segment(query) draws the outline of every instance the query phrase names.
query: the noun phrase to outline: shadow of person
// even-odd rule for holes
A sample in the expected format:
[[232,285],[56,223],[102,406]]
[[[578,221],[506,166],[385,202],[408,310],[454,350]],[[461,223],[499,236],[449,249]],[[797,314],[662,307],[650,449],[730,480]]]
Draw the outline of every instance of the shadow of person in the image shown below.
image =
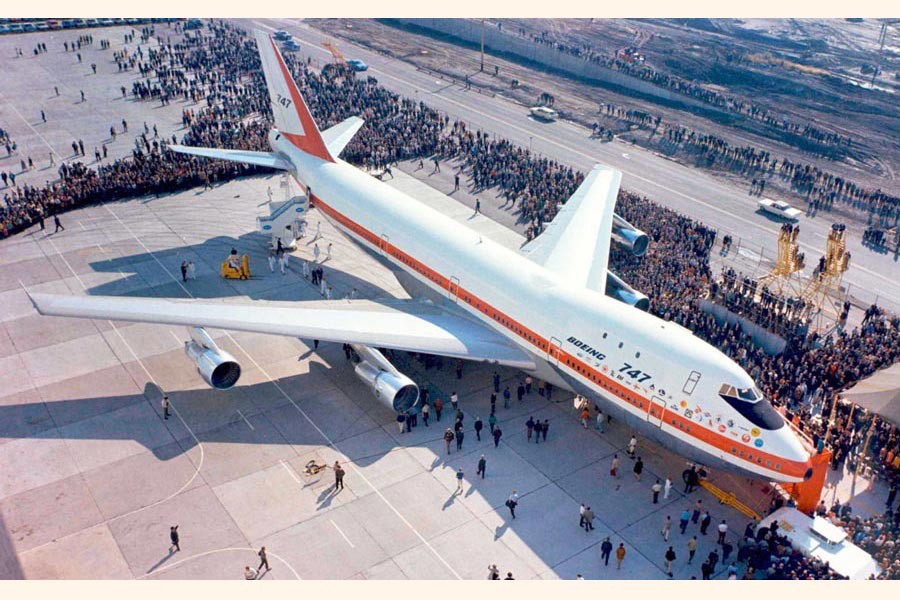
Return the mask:
[[509,526],[508,522],[504,522],[503,524],[495,528],[494,537],[494,541],[499,540],[505,533]]
[[456,497],[461,493],[458,489],[453,491],[453,492],[448,498],[443,505],[441,510],[443,511],[447,509],[454,504]]
[[171,558],[175,553],[175,552],[170,545],[168,554],[161,559],[148,570],[147,573],[148,575],[157,569]]

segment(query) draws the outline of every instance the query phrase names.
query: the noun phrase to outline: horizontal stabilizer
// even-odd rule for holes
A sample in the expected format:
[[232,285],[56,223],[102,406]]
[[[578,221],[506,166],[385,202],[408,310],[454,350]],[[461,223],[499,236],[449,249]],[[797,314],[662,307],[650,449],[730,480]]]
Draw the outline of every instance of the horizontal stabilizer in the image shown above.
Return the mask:
[[282,170],[289,170],[290,166],[284,161],[272,153],[241,150],[234,150],[215,148],[194,147],[178,145],[168,145],[167,149],[176,152],[210,158],[214,158],[256,165]]
[[328,149],[332,156],[337,157],[363,125],[365,121],[359,117],[354,116],[346,119],[340,123],[322,132],[322,137]]

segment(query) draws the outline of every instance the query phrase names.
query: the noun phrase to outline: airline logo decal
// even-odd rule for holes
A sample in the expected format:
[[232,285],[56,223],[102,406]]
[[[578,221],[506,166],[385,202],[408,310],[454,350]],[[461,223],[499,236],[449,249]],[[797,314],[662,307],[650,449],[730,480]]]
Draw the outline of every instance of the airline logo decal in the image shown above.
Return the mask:
[[750,435],[745,433],[741,437],[742,442],[747,443],[749,443],[751,439],[751,437]]

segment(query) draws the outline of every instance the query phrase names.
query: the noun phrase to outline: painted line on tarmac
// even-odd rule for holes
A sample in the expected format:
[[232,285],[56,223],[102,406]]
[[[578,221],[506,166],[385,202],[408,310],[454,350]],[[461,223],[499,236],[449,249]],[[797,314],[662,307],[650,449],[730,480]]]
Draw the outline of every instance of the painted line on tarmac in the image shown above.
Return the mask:
[[[255,554],[258,552],[253,548],[247,547],[229,547],[205,552],[188,557],[170,565],[154,570],[138,577],[136,579],[142,580],[154,575],[164,572],[192,560],[214,554],[233,551],[249,551]],[[303,580],[289,563],[278,555],[272,552],[267,550],[267,555],[276,559],[286,566],[297,580]]]
[[331,523],[344,539],[350,546],[351,548],[355,548],[355,546],[346,535],[332,519],[329,519]]

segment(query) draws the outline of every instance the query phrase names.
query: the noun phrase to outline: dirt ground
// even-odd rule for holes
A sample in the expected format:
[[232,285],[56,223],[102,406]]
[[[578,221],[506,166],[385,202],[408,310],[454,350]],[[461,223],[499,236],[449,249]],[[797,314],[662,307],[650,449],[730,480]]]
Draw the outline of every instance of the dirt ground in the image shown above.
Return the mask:
[[[838,20],[776,20],[768,21],[708,20],[655,20],[517,19],[503,20],[503,29],[526,37],[543,34],[571,45],[588,44],[597,51],[613,55],[618,49],[633,47],[653,69],[694,81],[714,90],[768,107],[782,118],[852,137],[856,151],[840,160],[824,158],[799,149],[780,139],[768,128],[750,119],[711,117],[600,86],[508,57],[486,56],[486,73],[479,73],[479,55],[476,49],[452,39],[399,27],[396,22],[364,19],[314,19],[307,22],[337,38],[345,38],[420,67],[462,79],[468,75],[472,83],[528,105],[536,104],[544,91],[555,96],[554,107],[563,117],[589,126],[595,122],[615,132],[620,138],[663,151],[659,134],[598,114],[598,105],[607,103],[660,116],[662,121],[722,138],[733,145],[769,150],[773,157],[813,165],[865,187],[899,193],[895,172],[900,174],[900,81],[893,78],[900,69],[900,32],[888,25],[884,52],[879,52],[880,21],[866,20],[861,23]],[[881,60],[882,69],[874,91],[861,87],[860,65]],[[727,56],[755,57],[723,69]],[[679,153],[675,159],[694,165],[691,158]],[[718,172],[724,178],[741,179],[737,174]],[[492,76],[494,64],[499,67],[499,76]],[[521,83],[514,90],[512,80]]]

